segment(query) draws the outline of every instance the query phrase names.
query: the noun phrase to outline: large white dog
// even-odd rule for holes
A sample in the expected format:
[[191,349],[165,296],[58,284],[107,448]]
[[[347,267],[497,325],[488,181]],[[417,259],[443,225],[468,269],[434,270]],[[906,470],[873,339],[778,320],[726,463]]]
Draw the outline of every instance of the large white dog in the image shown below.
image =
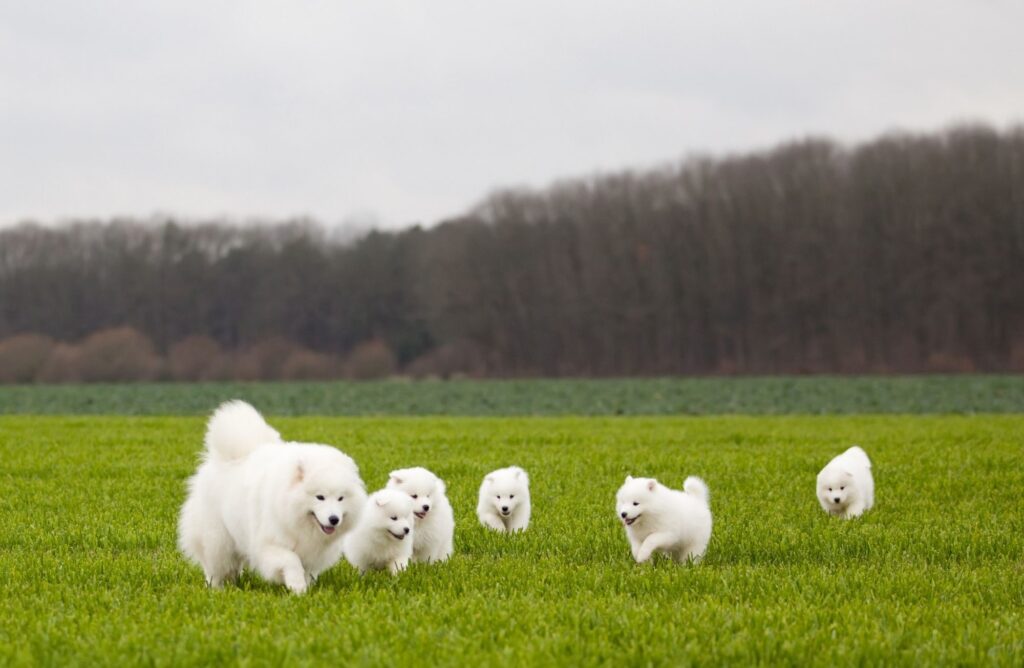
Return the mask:
[[372,570],[388,570],[392,575],[397,574],[406,568],[412,556],[415,536],[413,522],[414,501],[408,494],[396,489],[382,489],[370,495],[357,526],[344,538],[344,553],[347,560],[362,573]]
[[668,488],[652,478],[634,478],[629,475],[617,494],[616,505],[636,562],[647,562],[655,551],[667,553],[679,561],[698,561],[705,553],[712,532],[712,518],[709,506],[709,489],[702,479],[691,476],[684,481],[683,491]]
[[446,496],[445,483],[432,472],[422,467],[413,467],[390,472],[387,488],[402,490],[414,500],[414,535],[412,559],[415,562],[427,562],[444,561],[450,556],[453,550],[454,517],[452,508]]
[[531,513],[531,507],[528,474],[517,465],[493,471],[486,475],[480,489],[477,512],[479,521],[485,526],[501,532],[515,532],[525,530],[529,524]]
[[239,400],[222,404],[210,419],[206,431],[204,460],[188,483],[189,494],[182,508],[179,523],[179,546],[185,555],[203,568],[208,583],[215,588],[236,577],[243,567],[253,567],[264,579],[287,586],[294,593],[303,593],[315,578],[341,558],[340,537],[354,526],[367,496],[355,462],[337,449],[323,445],[284,442],[252,406]]
[[822,470],[817,477],[817,494],[820,505],[827,513],[847,519],[859,516],[872,507],[874,502],[874,485],[870,461],[865,451],[858,446],[854,446],[832,459]]

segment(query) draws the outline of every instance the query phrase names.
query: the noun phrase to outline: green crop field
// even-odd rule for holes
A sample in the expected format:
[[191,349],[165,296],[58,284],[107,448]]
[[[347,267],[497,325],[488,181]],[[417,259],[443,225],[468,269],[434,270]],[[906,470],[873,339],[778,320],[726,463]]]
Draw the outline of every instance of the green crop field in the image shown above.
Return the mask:
[[273,415],[675,415],[734,414],[875,414],[1024,413],[1024,375],[962,375],[958,376],[852,377],[807,376],[789,377],[555,380],[428,381],[241,383],[0,386],[0,414],[203,415],[224,400],[243,397]]
[[[271,418],[287,438],[336,444],[357,459],[370,489],[379,487],[392,467],[422,464],[446,478],[456,513],[456,555],[444,565],[415,565],[399,577],[377,574],[361,578],[343,562],[325,574],[307,596],[295,597],[250,575],[220,592],[206,589],[200,570],[187,564],[175,549],[176,514],[199,449],[204,422],[198,417],[0,416],[0,665],[170,665],[243,663],[249,665],[652,665],[779,663],[797,665],[1024,665],[1024,416],[589,417]],[[635,565],[614,512],[614,492],[626,474],[651,475],[677,487],[688,473],[702,475],[710,486],[716,528],[703,564],[685,567],[660,558],[652,565]],[[829,458],[852,443],[862,444],[875,461],[877,507],[859,520],[844,522],[824,515],[814,497],[814,475]],[[476,489],[485,471],[515,462],[531,471],[535,521],[524,535],[495,535],[478,526],[474,513]]]

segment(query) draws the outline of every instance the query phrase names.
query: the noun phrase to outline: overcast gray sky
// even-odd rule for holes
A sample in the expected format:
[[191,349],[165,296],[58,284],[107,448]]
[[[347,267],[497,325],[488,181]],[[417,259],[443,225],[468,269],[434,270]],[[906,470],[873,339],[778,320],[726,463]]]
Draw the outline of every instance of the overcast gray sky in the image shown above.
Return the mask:
[[432,221],[465,210],[497,186],[544,185],[555,178],[664,163],[694,152],[720,152],[762,147],[813,132],[851,141],[895,128],[929,130],[963,119],[987,121],[1001,127],[1024,118],[1024,3],[1018,0],[824,1],[497,0],[145,1],[0,0],[0,221],[168,212],[188,216],[276,217],[307,214],[329,223],[372,216],[384,227]]

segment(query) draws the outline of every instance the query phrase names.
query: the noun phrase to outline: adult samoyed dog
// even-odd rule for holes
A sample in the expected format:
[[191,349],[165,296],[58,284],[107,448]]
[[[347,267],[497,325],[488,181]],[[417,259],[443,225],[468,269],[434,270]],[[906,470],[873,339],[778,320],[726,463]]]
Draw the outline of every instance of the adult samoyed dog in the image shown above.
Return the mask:
[[284,442],[252,406],[239,400],[222,404],[208,421],[203,462],[188,483],[188,496],[180,512],[178,542],[183,554],[203,568],[209,586],[216,587],[236,578],[242,567],[250,567],[267,580],[287,586],[292,592],[302,594],[319,574],[341,559],[340,538],[354,526],[367,496],[355,461],[335,448],[324,445]]
[[871,463],[865,451],[858,446],[854,446],[832,459],[817,476],[817,494],[820,505],[827,513],[847,519],[858,517],[874,505],[874,484],[871,468]]
[[486,475],[480,488],[477,512],[480,522],[485,526],[501,532],[515,532],[525,530],[530,522],[531,509],[528,474],[517,465],[493,471]]
[[432,472],[422,467],[413,467],[390,472],[386,488],[403,491],[411,497],[414,503],[414,532],[412,562],[431,562],[444,561],[452,554],[453,548],[454,520],[453,510],[447,497],[445,483]]
[[344,539],[344,553],[347,560],[362,573],[372,570],[389,570],[393,576],[406,568],[413,554],[414,535],[414,501],[408,494],[396,489],[382,489],[370,495],[357,525]]
[[698,561],[705,553],[712,531],[712,517],[709,506],[709,490],[703,480],[692,476],[685,479],[682,491],[671,489],[652,478],[635,478],[628,476],[618,491],[616,501],[617,513],[623,523],[633,556],[638,564],[649,560],[655,551],[667,553],[679,561]]

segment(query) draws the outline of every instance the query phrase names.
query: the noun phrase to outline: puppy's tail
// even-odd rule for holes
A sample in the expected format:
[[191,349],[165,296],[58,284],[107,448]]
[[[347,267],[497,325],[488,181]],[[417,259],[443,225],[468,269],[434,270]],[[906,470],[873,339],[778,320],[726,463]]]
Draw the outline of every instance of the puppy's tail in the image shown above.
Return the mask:
[[255,408],[244,401],[235,400],[226,402],[219,406],[208,421],[205,442],[208,459],[224,462],[242,459],[262,445],[282,442],[279,433],[271,428]]
[[683,489],[686,493],[699,498],[709,504],[710,494],[709,489],[705,482],[700,478],[695,476],[689,476],[684,482]]
[[855,445],[844,452],[844,455],[849,457],[858,463],[868,468],[871,468],[871,463],[865,451],[860,447]]

